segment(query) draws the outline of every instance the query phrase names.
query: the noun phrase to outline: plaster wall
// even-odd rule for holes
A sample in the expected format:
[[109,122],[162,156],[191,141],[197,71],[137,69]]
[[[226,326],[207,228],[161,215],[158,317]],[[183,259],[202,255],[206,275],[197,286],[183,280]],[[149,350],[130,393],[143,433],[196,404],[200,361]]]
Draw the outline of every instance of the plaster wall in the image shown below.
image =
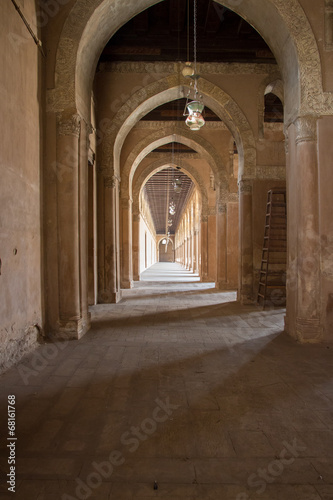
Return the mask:
[[140,228],[139,239],[140,245],[139,249],[140,255],[140,261],[139,259],[140,266],[139,273],[143,272],[146,269],[152,265],[156,262],[156,247],[155,236],[151,232],[148,226],[144,220],[142,216],[140,216]]
[[[0,91],[1,95],[0,108],[1,112],[0,133],[3,142],[0,151],[1,181],[0,186],[0,254],[2,262],[0,280],[0,342],[1,346],[0,369],[1,371],[20,359],[24,354],[36,346],[39,327],[43,326],[41,287],[41,235],[40,192],[40,120],[39,51],[17,12],[11,2],[0,2]],[[25,0],[21,6],[24,14],[30,22],[36,21],[36,5],[34,0]]]

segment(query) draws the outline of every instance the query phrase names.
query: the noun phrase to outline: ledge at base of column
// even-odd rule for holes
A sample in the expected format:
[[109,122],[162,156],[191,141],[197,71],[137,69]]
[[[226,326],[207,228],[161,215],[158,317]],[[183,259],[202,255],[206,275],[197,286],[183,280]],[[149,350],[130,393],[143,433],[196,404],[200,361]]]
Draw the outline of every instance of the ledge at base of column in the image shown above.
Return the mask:
[[101,304],[105,304],[118,303],[122,298],[122,293],[120,289],[119,291],[115,292],[109,292],[99,297],[98,303]]
[[242,287],[244,288],[240,291],[239,297],[240,303],[243,305],[255,305],[256,302],[254,296],[252,288],[250,286],[248,290],[246,287]]
[[298,318],[296,320],[296,332],[297,340],[302,343],[318,343],[323,341],[323,329],[318,318],[312,319]]
[[217,281],[219,282],[215,282],[215,288],[222,291],[237,291],[237,285],[233,284],[223,281]]
[[55,340],[78,340],[82,338],[87,332],[91,327],[91,315],[89,312],[86,316],[77,320],[59,321],[59,327],[58,331],[52,333],[52,338]]
[[129,289],[133,288],[134,284],[133,285],[133,280],[129,280],[131,281],[123,281],[121,284],[121,289]]

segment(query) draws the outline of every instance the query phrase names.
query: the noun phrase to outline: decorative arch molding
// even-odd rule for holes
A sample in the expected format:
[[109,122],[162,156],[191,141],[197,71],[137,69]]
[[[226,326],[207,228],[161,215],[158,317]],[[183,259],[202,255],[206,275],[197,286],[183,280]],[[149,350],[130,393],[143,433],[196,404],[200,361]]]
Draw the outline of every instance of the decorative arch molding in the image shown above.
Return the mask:
[[[176,167],[176,165],[172,163],[172,158],[170,154],[170,161],[164,158],[151,163],[144,170],[135,180],[133,187],[133,214],[139,213],[139,195],[144,185],[150,177],[159,171],[170,166]],[[193,166],[186,162],[182,162],[182,169],[195,184],[201,197],[202,208],[203,214],[208,214],[208,197],[207,190],[200,175]]]
[[216,150],[212,147],[210,143],[198,135],[194,136],[191,132],[186,130],[184,124],[184,129],[179,130],[179,135],[175,133],[173,127],[162,128],[144,138],[134,149],[129,155],[121,172],[121,197],[131,197],[131,185],[136,169],[142,160],[153,150],[162,145],[175,141],[188,146],[197,151],[201,156],[210,166],[216,178],[223,186],[226,190],[229,186],[225,169],[220,167],[221,159]]
[[[320,58],[317,44],[309,22],[298,0],[248,0],[244,2],[236,2],[232,0],[216,0],[216,2],[231,9],[248,21],[256,28],[270,46],[281,68],[286,87],[288,124],[300,115],[315,114],[330,114],[333,108],[333,98],[331,94],[323,92]],[[48,104],[51,111],[63,113],[71,110],[89,118],[90,91],[99,56],[110,37],[124,24],[134,16],[158,2],[154,0],[92,0],[76,0],[64,24],[55,55],[54,86],[48,93]],[[268,17],[273,21],[269,24],[265,21]],[[266,13],[260,17],[260,12]]]

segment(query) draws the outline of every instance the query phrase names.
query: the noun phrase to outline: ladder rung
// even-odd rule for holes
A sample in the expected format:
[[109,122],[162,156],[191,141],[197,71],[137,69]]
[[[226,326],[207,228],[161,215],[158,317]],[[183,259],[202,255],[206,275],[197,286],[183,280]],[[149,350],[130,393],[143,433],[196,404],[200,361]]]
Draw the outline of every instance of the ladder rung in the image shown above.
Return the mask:
[[269,239],[271,241],[287,241],[287,239],[285,238],[273,238],[268,236],[264,236],[264,239]]
[[286,288],[286,285],[284,284],[267,284],[266,287],[269,288]]

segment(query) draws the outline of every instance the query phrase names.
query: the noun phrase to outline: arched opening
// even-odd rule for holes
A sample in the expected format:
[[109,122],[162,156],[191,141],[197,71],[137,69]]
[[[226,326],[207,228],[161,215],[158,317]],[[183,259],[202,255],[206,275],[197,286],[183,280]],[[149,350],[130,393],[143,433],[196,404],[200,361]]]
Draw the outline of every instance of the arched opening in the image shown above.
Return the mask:
[[[229,8],[252,24],[268,44],[280,67],[285,90],[284,129],[290,128],[289,142],[293,129],[291,123],[298,117],[323,111],[328,102],[322,93],[320,59],[312,31],[301,7],[295,0],[292,7],[293,23],[290,22],[290,9],[274,0],[254,2],[236,4],[230,1],[218,1],[212,4],[217,14],[223,16],[216,6],[223,5]],[[103,48],[119,26],[156,3],[148,0],[134,6],[113,4],[112,0],[99,0],[93,13],[84,7],[84,0],[78,0],[71,11],[73,20],[77,8],[81,8],[80,21],[74,28],[70,21],[65,23],[55,57],[55,88],[50,90],[48,97],[50,115],[58,112],[60,128],[65,132],[78,129],[78,122],[83,118],[89,125],[90,117],[90,91],[97,62]],[[243,147],[244,138],[250,138],[249,132],[257,127],[253,125],[241,133],[236,129],[234,134],[239,154],[240,176],[240,198],[241,270],[240,297],[249,301],[253,300],[254,287],[253,282],[253,236],[251,229],[253,222],[246,221],[247,214],[252,213],[255,201],[252,196],[253,182],[260,172],[267,174],[264,170],[264,149],[253,141],[246,151]],[[106,153],[99,167],[103,177],[104,188],[117,190],[120,179],[117,164],[123,146],[120,139],[119,155],[111,161],[112,155]],[[101,277],[99,286],[105,290],[112,288],[112,292],[107,294],[118,300],[119,276],[111,276],[119,267],[119,260],[117,256],[109,269],[113,271]],[[291,322],[291,334],[302,337],[303,326],[297,326],[297,311],[308,309],[307,301],[298,294],[300,301],[290,300]],[[220,97],[228,126],[233,127],[232,114],[240,116],[233,103],[221,90]],[[115,204],[114,220],[110,221],[116,232],[119,221],[119,212],[117,196],[107,191],[101,199],[106,214],[106,205]],[[151,85],[141,84],[135,94],[142,97],[142,89],[148,89],[148,102],[156,82],[161,81],[166,68],[162,63],[156,80]],[[138,102],[137,115],[132,123],[131,111],[123,116],[123,123],[130,131],[138,118],[146,113]],[[311,120],[301,119],[296,128],[296,133],[302,135],[299,144],[303,141],[304,131]],[[210,93],[211,82],[203,80],[202,85],[208,105],[212,110]],[[68,141],[59,137],[58,159],[63,160],[61,153],[69,146]],[[118,118],[107,130],[118,136],[118,124],[122,114],[116,113]],[[165,89],[175,88],[176,77],[164,78]],[[274,29],[269,29],[263,17],[257,15],[261,8],[265,11]],[[106,240],[100,256],[102,260],[108,255],[105,249],[113,245]],[[201,63],[200,72],[212,74],[212,67]],[[308,240],[298,248],[308,248],[312,243]],[[113,15],[108,17],[104,14],[109,8]],[[59,204],[64,202],[60,188]],[[84,269],[85,263],[81,262],[77,269]],[[290,185],[301,181],[294,177]],[[274,165],[275,171],[279,171],[280,165]],[[121,113],[127,106],[125,102]],[[246,124],[241,116],[240,121]],[[103,270],[107,267],[104,261]],[[85,279],[79,282],[84,285]],[[297,164],[299,158],[294,157]]]
[[175,258],[172,240],[170,237],[169,237],[162,239],[159,244],[159,262],[168,262],[173,263],[175,260]]

